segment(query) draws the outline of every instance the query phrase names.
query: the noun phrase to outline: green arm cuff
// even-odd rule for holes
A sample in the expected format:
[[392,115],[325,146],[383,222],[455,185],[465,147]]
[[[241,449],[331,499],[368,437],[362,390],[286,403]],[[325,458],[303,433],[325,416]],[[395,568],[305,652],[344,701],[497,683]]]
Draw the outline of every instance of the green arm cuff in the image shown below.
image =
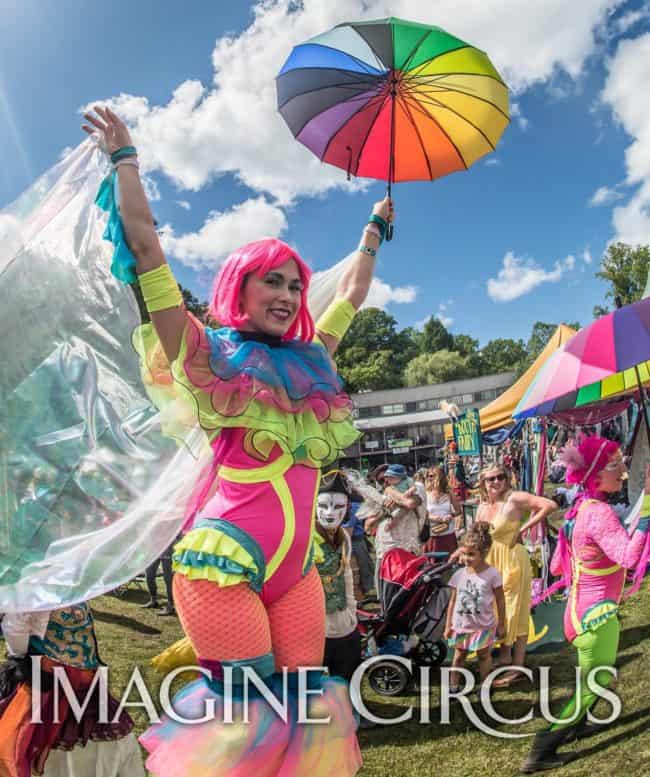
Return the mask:
[[152,313],[167,309],[179,307],[183,301],[177,282],[172,273],[169,265],[165,263],[154,269],[141,274],[138,278],[147,310]]
[[331,336],[340,341],[348,330],[356,314],[356,310],[352,304],[346,299],[338,298],[331,303],[320,318],[316,324],[316,330],[320,333]]

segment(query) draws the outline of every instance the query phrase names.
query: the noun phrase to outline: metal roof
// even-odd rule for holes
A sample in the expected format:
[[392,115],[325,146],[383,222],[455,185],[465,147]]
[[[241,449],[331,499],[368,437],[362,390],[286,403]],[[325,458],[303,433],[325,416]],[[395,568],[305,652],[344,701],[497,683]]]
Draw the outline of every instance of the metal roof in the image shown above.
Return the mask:
[[425,423],[429,423],[437,421],[445,422],[449,422],[449,416],[443,411],[438,409],[412,413],[399,414],[390,416],[381,416],[373,418],[359,419],[355,419],[355,425],[360,431],[365,431]]

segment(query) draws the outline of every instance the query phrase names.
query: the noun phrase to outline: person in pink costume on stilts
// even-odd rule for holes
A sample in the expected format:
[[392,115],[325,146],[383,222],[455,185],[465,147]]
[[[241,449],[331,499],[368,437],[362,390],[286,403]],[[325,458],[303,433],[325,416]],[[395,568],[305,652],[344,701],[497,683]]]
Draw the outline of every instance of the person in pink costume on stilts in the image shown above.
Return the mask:
[[[212,464],[199,475],[187,512],[184,535],[173,549],[174,599],[184,629],[208,677],[189,684],[174,699],[174,713],[186,719],[200,719],[211,706],[216,711],[211,720],[192,726],[167,716],[140,739],[150,754],[146,768],[159,777],[352,777],[362,765],[346,684],[337,678],[314,677],[308,716],[330,722],[307,725],[300,720],[298,668],[322,665],[325,641],[325,601],[315,560],[315,508],[321,467],[334,461],[358,436],[352,422],[352,410],[331,357],[369,291],[377,252],[394,213],[388,197],[375,205],[356,253],[341,275],[334,300],[315,324],[306,303],[311,272],[293,248],[277,239],[264,239],[243,246],[226,259],[216,279],[210,312],[223,328],[211,330],[187,312],[162,250],[139,175],[136,152],[125,124],[109,109],[96,108],[84,130],[99,134],[110,153],[119,185],[121,221],[153,327],[134,337],[149,383],[171,387],[195,414],[213,450]],[[287,720],[252,690],[247,723],[240,714],[247,669],[254,673],[285,703],[289,694]],[[226,682],[232,676],[236,723],[223,723]]]
[[[574,695],[550,729],[538,733],[522,769],[525,774],[561,766],[571,760],[572,754],[556,754],[560,745],[599,728],[588,722],[587,714],[599,697],[588,686],[587,679],[593,669],[615,665],[620,629],[617,615],[628,572],[633,570],[633,582],[626,596],[638,590],[650,557],[650,466],[646,477],[645,494],[640,520],[630,535],[606,500],[608,495],[621,491],[627,473],[619,443],[593,436],[583,438],[576,447],[567,447],[559,454],[567,468],[566,482],[580,485],[581,491],[566,516],[551,565],[552,573],[563,577],[551,590],[570,586],[564,621],[565,636],[577,648],[581,682]],[[612,676],[608,671],[597,671],[595,677],[600,686],[607,686]]]

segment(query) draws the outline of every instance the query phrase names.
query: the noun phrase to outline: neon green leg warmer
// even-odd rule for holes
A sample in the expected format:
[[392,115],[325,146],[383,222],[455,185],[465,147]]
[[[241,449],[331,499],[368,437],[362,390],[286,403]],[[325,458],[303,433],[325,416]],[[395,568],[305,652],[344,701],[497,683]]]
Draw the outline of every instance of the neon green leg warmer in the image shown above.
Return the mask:
[[[580,668],[580,687],[566,706],[562,711],[559,717],[561,722],[553,724],[551,730],[577,724],[586,714],[599,697],[588,688],[587,679],[589,673],[594,667],[607,666],[613,666],[615,662],[618,648],[620,629],[619,620],[615,617],[611,617],[596,629],[587,631],[576,637],[573,643],[578,652],[578,664]],[[603,687],[607,686],[612,679],[612,675],[607,672],[597,672],[595,678],[597,683]]]

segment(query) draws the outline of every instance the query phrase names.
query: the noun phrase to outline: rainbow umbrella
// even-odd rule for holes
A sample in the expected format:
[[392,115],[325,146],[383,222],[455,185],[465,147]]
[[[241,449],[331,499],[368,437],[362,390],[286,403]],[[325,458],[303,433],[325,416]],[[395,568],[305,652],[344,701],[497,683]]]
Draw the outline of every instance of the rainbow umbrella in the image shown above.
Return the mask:
[[[643,385],[650,380],[650,297],[620,308],[600,318],[578,332],[548,359],[521,399],[513,414],[516,419],[536,416],[543,416],[587,405],[638,389],[645,406]],[[644,413],[649,439],[650,435],[646,413]]]
[[441,29],[392,18],[366,22],[344,23],[295,47],[276,78],[279,111],[295,137],[323,161],[344,169],[351,175],[388,181],[388,196],[393,182],[434,179],[468,167],[494,149],[509,122],[508,89],[485,53]]

